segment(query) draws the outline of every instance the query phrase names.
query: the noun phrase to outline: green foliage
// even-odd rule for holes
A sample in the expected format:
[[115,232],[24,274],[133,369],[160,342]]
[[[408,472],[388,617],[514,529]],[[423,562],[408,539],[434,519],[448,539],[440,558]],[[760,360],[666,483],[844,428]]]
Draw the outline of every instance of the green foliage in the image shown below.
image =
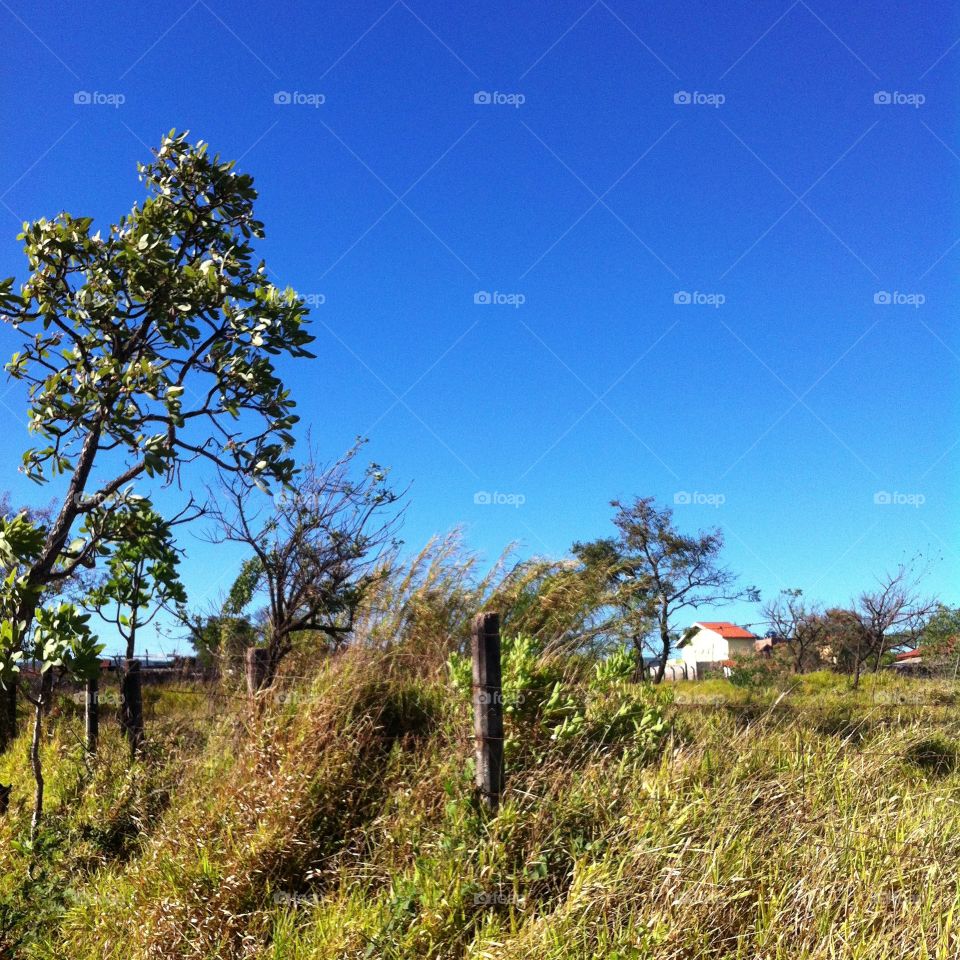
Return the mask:
[[261,580],[264,570],[262,561],[258,555],[247,559],[242,563],[240,572],[230,589],[223,609],[224,615],[233,616],[241,614],[246,607],[250,604]]
[[41,671],[45,672],[55,667],[61,668],[68,676],[79,679],[96,676],[99,671],[99,657],[104,645],[99,644],[87,625],[90,615],[82,612],[71,603],[64,602],[54,607],[41,607],[36,610],[33,644],[29,654],[41,663]]
[[[663,699],[648,686],[631,682],[636,673],[637,656],[634,650],[623,647],[595,663],[584,683],[568,672],[570,662],[558,657],[544,657],[541,645],[529,636],[507,634],[501,640],[502,697],[505,720],[505,754],[508,761],[530,753],[541,760],[547,755],[551,745],[563,742],[596,744],[627,742],[635,752],[645,753],[656,750],[666,729],[662,708]],[[448,662],[449,673],[455,688],[464,696],[471,697],[472,669],[469,657],[454,652]]]
[[6,689],[17,672],[23,655],[21,648],[28,625],[21,617],[21,610],[25,605],[31,609],[39,602],[41,591],[30,584],[26,571],[42,550],[46,535],[44,528],[22,512],[14,516],[0,517],[0,569],[3,573],[3,579],[0,583],[0,687]]
[[[49,442],[24,454],[25,474],[39,482],[77,467],[85,439],[93,433],[104,447],[118,447],[139,458],[135,471],[150,476],[171,472],[178,458],[202,456],[267,479],[289,480],[294,466],[284,451],[292,444],[293,402],[276,373],[273,356],[309,357],[304,307],[292,291],[281,292],[268,282],[264,265],[255,261],[250,239],[263,236],[263,225],[253,217],[253,179],[207,153],[207,145],[170,131],[151,163],[138,167],[149,196],[105,231],[94,230],[92,218],[62,214],[25,225],[21,237],[31,272],[18,298],[6,291],[5,319],[24,334],[22,349],[7,364],[11,376],[28,384],[30,429]],[[242,413],[260,417],[263,427],[251,433],[239,427]],[[223,422],[238,422],[232,432]]]
[[775,685],[783,681],[788,674],[788,667],[781,658],[773,655],[767,656],[752,654],[736,656],[732,658],[729,679],[731,684],[736,687],[756,689]]
[[958,653],[957,645],[960,641],[960,608],[953,608],[940,604],[934,611],[925,625],[919,642],[925,656],[946,656]]
[[[112,517],[107,541],[102,549],[107,555],[105,576],[89,590],[85,603],[104,619],[115,624],[122,636],[130,641],[135,637],[137,627],[148,623],[160,608],[186,604],[186,593],[178,572],[180,558],[170,526],[152,507],[147,499],[139,499],[125,510]],[[152,605],[153,613],[147,613]]]

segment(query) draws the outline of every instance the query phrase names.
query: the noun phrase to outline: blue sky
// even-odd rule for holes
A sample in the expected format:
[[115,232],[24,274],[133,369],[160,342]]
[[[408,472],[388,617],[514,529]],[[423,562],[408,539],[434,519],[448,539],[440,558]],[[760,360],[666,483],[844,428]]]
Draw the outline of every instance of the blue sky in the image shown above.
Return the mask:
[[[411,547],[462,522],[470,545],[492,559],[511,540],[528,553],[562,554],[572,542],[610,532],[608,499],[650,494],[673,506],[683,528],[719,525],[727,535],[726,561],[766,595],[793,585],[828,603],[847,601],[877,575],[919,552],[928,564],[927,588],[956,604],[958,421],[957,267],[960,262],[957,113],[960,24],[951,3],[858,5],[831,2],[627,5],[621,2],[451,5],[422,0],[317,6],[211,2],[63,5],[0,0],[5,42],[0,163],[0,274],[24,278],[18,223],[65,209],[109,223],[141,196],[134,166],[169,128],[188,129],[255,176],[268,235],[261,250],[277,279],[311,298],[317,360],[287,370],[306,425],[324,454],[334,457],[358,434],[370,435],[369,453],[412,489],[403,537]],[[198,602],[227,585],[238,558],[188,538],[185,576]],[[26,437],[21,394],[4,383],[6,486],[21,500],[45,498],[14,474]],[[758,609],[743,605],[699,614],[755,623]],[[17,349],[11,330],[1,330],[0,353]]]

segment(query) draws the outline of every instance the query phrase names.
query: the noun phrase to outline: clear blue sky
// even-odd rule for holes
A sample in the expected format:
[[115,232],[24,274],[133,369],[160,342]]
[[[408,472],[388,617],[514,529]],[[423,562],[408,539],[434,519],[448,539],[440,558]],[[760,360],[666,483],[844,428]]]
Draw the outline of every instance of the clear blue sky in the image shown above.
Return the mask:
[[[330,457],[367,433],[370,453],[412,487],[404,538],[411,547],[459,523],[487,558],[518,538],[526,552],[560,554],[574,541],[609,532],[609,498],[651,494],[672,505],[683,528],[720,524],[728,537],[727,562],[766,594],[793,585],[828,603],[846,601],[878,574],[917,552],[932,560],[927,587],[957,603],[960,338],[957,331],[960,21],[950,3],[855,5],[835,0],[635,5],[621,1],[454,5],[428,0],[274,5],[207,0],[76,5],[0,0],[4,44],[0,189],[0,274],[25,277],[17,235],[20,222],[65,210],[111,222],[142,195],[133,167],[170,127],[188,129],[255,176],[268,237],[261,250],[278,280],[313,298],[317,361],[289,369],[305,425]],[[3,384],[5,483],[19,499],[45,497],[14,474],[26,438],[21,396]],[[236,557],[188,539],[187,581],[198,601],[228,583]],[[757,608],[743,605],[700,615],[756,622]],[[479,491],[512,496],[512,503],[474,503]],[[0,352],[12,353],[17,339],[4,328]]]

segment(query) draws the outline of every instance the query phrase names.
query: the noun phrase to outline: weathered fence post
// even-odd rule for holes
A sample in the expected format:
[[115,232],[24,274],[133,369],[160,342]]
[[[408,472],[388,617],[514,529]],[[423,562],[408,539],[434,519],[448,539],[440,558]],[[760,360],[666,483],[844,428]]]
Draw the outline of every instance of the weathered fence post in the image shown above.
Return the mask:
[[479,613],[472,622],[471,639],[474,721],[476,748],[476,783],[483,802],[492,810],[497,809],[504,784],[504,770],[503,753],[504,743],[499,614],[495,612]]
[[135,755],[139,749],[143,739],[144,729],[141,672],[139,659],[126,659],[124,673],[121,686],[121,719],[124,732],[130,745],[131,755]]
[[98,677],[92,677],[86,681],[85,690],[85,748],[88,755],[93,756],[97,751],[99,727]]
[[269,652],[266,648],[250,647],[245,652],[245,669],[247,689],[251,696],[257,693],[264,684],[268,672]]

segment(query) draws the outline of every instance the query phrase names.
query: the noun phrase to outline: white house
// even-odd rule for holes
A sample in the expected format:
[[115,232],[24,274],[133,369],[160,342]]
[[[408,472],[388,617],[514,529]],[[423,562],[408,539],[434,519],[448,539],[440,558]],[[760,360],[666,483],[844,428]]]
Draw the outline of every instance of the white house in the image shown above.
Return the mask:
[[753,654],[756,650],[755,644],[760,638],[744,628],[729,622],[697,622],[690,627],[679,647],[679,654],[684,662],[692,664],[718,663],[731,659],[735,656]]

